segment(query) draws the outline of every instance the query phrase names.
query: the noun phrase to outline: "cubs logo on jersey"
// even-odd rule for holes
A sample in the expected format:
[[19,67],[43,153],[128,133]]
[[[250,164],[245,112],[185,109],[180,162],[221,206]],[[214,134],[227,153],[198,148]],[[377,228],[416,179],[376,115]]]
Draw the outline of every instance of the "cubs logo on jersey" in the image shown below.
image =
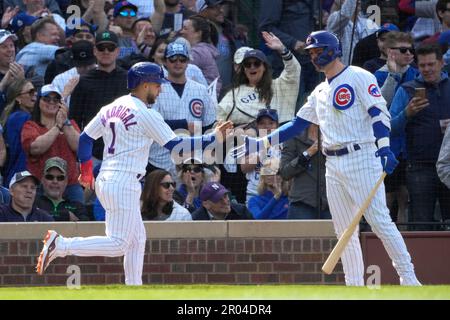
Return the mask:
[[341,110],[345,110],[349,108],[353,105],[355,99],[355,95],[354,90],[351,86],[347,84],[345,84],[338,86],[335,90],[333,96],[333,105],[336,109]]
[[368,89],[368,93],[373,96],[376,97],[381,97],[381,94],[379,89],[377,85],[373,84],[371,84]]
[[204,104],[202,100],[200,99],[194,99],[190,101],[189,105],[189,109],[192,115],[196,118],[201,118],[203,114]]

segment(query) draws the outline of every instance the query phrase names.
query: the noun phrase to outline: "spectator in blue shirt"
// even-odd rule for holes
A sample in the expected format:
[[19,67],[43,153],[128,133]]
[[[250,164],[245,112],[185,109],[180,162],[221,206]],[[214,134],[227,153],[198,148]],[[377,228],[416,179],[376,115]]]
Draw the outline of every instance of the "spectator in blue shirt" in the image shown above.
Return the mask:
[[36,195],[36,190],[40,180],[27,171],[23,171],[15,174],[10,183],[10,190],[11,200],[8,205],[0,205],[0,222],[25,222],[48,221],[54,221],[53,217],[46,212],[33,206]]
[[[450,82],[447,74],[442,72],[444,64],[441,50],[438,44],[420,46],[416,51],[417,57],[417,62],[420,74],[412,81],[404,83],[397,91],[390,108],[391,118],[391,137],[396,137],[404,133],[406,134],[407,165],[406,170],[406,183],[410,198],[409,215],[409,220],[413,222],[433,222],[436,201],[439,200],[441,216],[443,220],[450,219],[450,190],[440,181],[436,171],[436,164],[441,146],[447,122],[450,118]],[[425,88],[425,98],[416,95],[417,88]],[[430,226],[422,225],[416,225],[414,230],[429,230]]]
[[260,177],[258,189],[259,195],[251,197],[249,200],[248,207],[255,219],[286,219],[289,207],[289,203],[287,195],[289,190],[288,181],[283,181],[279,173],[279,158],[267,158],[260,171]]

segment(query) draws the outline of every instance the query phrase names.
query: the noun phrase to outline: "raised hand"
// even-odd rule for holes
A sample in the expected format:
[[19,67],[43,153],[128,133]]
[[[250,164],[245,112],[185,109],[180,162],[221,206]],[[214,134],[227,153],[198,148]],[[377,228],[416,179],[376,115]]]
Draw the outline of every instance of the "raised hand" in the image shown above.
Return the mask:
[[219,121],[214,131],[215,137],[216,135],[217,142],[222,143],[226,140],[226,138],[232,135],[233,133],[233,123],[230,121],[222,122],[224,121]]
[[280,53],[281,53],[285,50],[285,46],[284,45],[279,38],[274,35],[273,33],[268,33],[270,32],[263,31],[262,34],[262,36],[267,46],[268,47],[273,50],[277,51]]
[[15,8],[10,7],[6,8],[5,12],[3,14],[1,21],[1,26],[4,30],[7,27],[10,22],[16,15],[20,10],[18,6],[14,7]]
[[79,75],[76,75],[69,80],[64,87],[62,95],[63,99],[65,99],[72,94],[73,91],[77,85],[79,81],[80,77]]

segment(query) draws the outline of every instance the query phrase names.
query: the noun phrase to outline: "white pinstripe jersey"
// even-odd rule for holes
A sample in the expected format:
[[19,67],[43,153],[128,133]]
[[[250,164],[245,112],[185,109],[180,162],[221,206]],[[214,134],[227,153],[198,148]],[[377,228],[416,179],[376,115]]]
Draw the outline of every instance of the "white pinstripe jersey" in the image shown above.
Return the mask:
[[382,96],[375,77],[367,71],[361,68],[353,66],[348,66],[340,73],[333,78],[325,81],[318,85],[308,98],[306,104],[298,111],[297,116],[311,122],[319,125],[323,136],[323,147],[333,149],[341,148],[351,143],[363,143],[374,142],[375,138],[373,133],[371,117],[368,113],[368,109],[373,106],[378,107],[382,112],[383,122],[389,126],[390,115],[386,107],[386,101]]
[[155,141],[162,146],[177,136],[164,121],[160,114],[154,110],[148,109],[146,105],[141,100],[130,95],[126,95],[117,99],[108,105],[104,106],[85,128],[84,131],[93,139],[103,138],[105,145],[102,164],[101,171],[119,171],[140,174],[144,174],[148,161],[148,157],[150,145]]
[[[216,118],[216,106],[209,95],[206,87],[188,78],[181,99],[170,83],[162,84],[162,91],[158,97],[157,101],[152,105],[152,109],[159,112],[162,116],[164,120],[181,120],[185,119],[189,122],[193,122],[197,121],[201,123],[201,126],[207,126],[213,124]],[[169,151],[155,144],[150,148],[149,162],[154,166],[171,171],[175,168]]]

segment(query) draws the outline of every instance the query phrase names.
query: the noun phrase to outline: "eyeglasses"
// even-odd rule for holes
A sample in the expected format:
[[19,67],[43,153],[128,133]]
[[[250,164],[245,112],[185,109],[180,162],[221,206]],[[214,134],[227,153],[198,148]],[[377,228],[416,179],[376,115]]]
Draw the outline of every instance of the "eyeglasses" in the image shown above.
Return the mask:
[[36,89],[32,88],[34,89],[27,90],[29,91],[22,92],[18,95],[21,95],[28,94],[30,96],[34,96],[36,93]]
[[168,189],[170,188],[171,185],[175,190],[176,186],[176,182],[161,182],[160,184],[163,188]]
[[96,45],[97,50],[103,52],[106,50],[109,50],[107,51],[112,52],[116,50],[117,46],[113,44],[98,44],[100,45]]
[[182,56],[173,56],[169,58],[168,57],[168,61],[172,63],[174,63],[178,61],[182,63],[185,63],[189,60],[186,57]]
[[43,98],[42,96],[42,100],[47,103],[53,103],[57,104],[61,102],[61,98],[57,97],[44,96]]
[[65,180],[65,175],[60,175],[56,176],[51,174],[47,174],[44,176],[46,180],[50,181],[54,181],[55,179],[60,182]]
[[190,172],[199,173],[203,172],[203,168],[199,166],[184,166],[183,168],[183,172],[188,172],[188,171]]
[[252,65],[257,68],[259,68],[262,64],[263,63],[259,60],[254,60],[256,61],[244,61],[243,64],[244,68],[251,68],[252,66]]
[[123,17],[129,17],[127,16],[134,17],[136,16],[136,11],[132,10],[127,11],[123,10],[125,11],[121,11],[120,10],[119,15]]
[[396,49],[400,51],[400,53],[404,54],[408,51],[412,54],[416,53],[415,52],[414,48],[410,47],[394,47],[390,49]]

